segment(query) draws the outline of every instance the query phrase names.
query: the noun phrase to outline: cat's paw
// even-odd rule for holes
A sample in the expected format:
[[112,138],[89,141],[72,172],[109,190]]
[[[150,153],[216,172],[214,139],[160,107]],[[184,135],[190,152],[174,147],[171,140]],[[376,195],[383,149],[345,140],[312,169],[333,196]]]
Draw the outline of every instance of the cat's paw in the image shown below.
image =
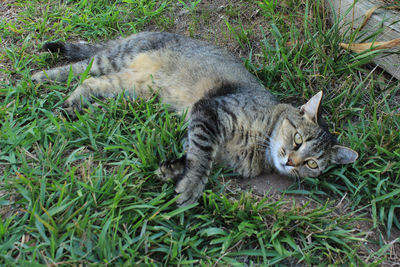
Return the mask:
[[179,159],[166,161],[161,163],[159,167],[156,171],[155,173],[159,179],[163,181],[167,181],[171,180],[175,182],[177,181],[183,176],[185,167],[185,158],[183,157]]
[[196,202],[201,196],[204,190],[205,186],[205,185],[200,178],[196,178],[185,176],[178,183],[175,189],[175,193],[181,194],[176,202],[178,206],[185,206]]
[[31,76],[32,81],[36,83],[40,83],[48,80],[47,76],[46,76],[44,71],[40,71],[35,73]]
[[77,117],[76,112],[80,112],[81,110],[81,106],[77,101],[76,103],[68,99],[63,103],[62,107],[63,111],[72,119],[76,119]]

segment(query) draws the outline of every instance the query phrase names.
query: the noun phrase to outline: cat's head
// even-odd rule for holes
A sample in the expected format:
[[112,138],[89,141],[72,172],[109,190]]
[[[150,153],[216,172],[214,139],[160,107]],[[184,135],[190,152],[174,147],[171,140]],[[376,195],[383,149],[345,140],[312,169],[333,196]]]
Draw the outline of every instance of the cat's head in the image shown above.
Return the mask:
[[289,106],[286,111],[282,113],[280,122],[275,129],[272,134],[270,142],[271,144],[270,151],[273,165],[281,174],[299,177],[318,177],[331,163],[340,164],[346,164],[354,162],[358,156],[357,152],[349,148],[338,145],[333,135],[329,133],[326,123],[323,122],[318,113],[322,97],[322,91],[313,96],[305,105],[298,109]]

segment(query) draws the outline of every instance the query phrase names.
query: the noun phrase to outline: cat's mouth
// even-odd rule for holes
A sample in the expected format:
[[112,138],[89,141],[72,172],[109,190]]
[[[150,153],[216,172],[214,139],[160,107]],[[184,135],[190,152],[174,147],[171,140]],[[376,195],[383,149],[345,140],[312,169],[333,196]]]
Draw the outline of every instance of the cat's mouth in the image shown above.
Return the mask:
[[[285,174],[289,174],[290,175],[292,170],[296,167],[287,164],[288,160],[285,158],[283,158],[281,162],[284,162],[280,164]],[[285,162],[287,163],[284,163]]]
[[292,176],[293,170],[295,168],[291,163],[288,156],[283,148],[281,148],[279,144],[278,144],[271,146],[271,153],[272,161],[274,166],[278,172],[284,175]]

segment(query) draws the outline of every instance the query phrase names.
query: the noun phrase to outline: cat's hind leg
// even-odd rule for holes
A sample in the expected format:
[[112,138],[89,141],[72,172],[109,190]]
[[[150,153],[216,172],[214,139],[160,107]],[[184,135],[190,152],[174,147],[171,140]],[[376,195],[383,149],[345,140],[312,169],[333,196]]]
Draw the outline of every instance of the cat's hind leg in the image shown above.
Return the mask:
[[114,97],[123,92],[127,93],[130,98],[134,99],[138,96],[145,98],[151,96],[152,92],[149,87],[152,87],[151,79],[143,80],[141,76],[137,76],[134,71],[128,71],[126,72],[122,72],[114,73],[97,77],[92,77],[87,79],[80,85],[73,92],[67,99],[64,104],[64,108],[70,115],[74,115],[74,110],[81,110],[82,106],[82,101],[91,101],[92,96],[99,98],[107,98]]
[[88,74],[92,76],[99,76],[111,73],[119,72],[124,65],[122,62],[116,63],[116,57],[108,54],[105,52],[97,55],[96,56],[79,61],[72,64],[54,68],[48,70],[36,72],[36,73],[32,75],[32,80],[35,82],[42,82],[49,81],[65,82],[68,78],[69,74],[71,70],[76,75],[81,74],[87,70],[90,67]]
[[44,44],[42,50],[51,52],[52,53],[59,53],[71,60],[76,61],[80,61],[94,56],[100,52],[118,45],[121,43],[121,40],[110,40],[110,41],[99,43],[91,44],[84,42],[73,43],[55,42],[49,42]]
[[81,61],[74,63],[70,65],[66,65],[50,69],[49,70],[39,71],[32,75],[32,81],[37,82],[35,83],[50,81],[63,82],[67,81],[69,74],[71,70],[75,75],[83,73],[89,66],[91,61],[93,60],[92,66],[89,72],[90,75],[94,76],[101,75],[101,72],[100,72],[95,59],[86,59]]
[[75,44],[58,42],[50,43],[46,43],[42,48],[53,53],[59,52],[68,58],[74,60],[81,60],[75,63],[53,68],[49,70],[36,72],[32,77],[32,80],[36,82],[43,82],[48,80],[61,82],[65,82],[67,79],[71,68],[75,75],[83,73],[91,64],[89,72],[90,76],[97,76],[120,71],[124,66],[124,61],[125,57],[120,56],[124,54],[120,52],[127,48],[123,44],[123,40],[111,40],[106,43],[94,44],[85,44],[79,43]]

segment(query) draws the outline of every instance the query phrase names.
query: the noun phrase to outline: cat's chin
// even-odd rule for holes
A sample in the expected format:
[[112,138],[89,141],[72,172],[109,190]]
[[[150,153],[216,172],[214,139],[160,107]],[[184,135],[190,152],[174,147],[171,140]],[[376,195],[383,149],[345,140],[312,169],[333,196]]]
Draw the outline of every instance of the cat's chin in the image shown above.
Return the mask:
[[269,150],[272,166],[281,174],[287,176],[293,176],[292,171],[295,167],[291,166],[286,165],[286,164],[288,160],[286,156],[282,157],[279,155],[280,145],[277,141],[276,143],[272,145],[270,151]]
[[[293,176],[293,171],[294,167],[290,166],[285,165],[287,164],[279,163],[281,164],[276,164],[274,165],[277,171],[281,174],[287,176]],[[285,159],[281,159],[282,163],[284,160]]]

